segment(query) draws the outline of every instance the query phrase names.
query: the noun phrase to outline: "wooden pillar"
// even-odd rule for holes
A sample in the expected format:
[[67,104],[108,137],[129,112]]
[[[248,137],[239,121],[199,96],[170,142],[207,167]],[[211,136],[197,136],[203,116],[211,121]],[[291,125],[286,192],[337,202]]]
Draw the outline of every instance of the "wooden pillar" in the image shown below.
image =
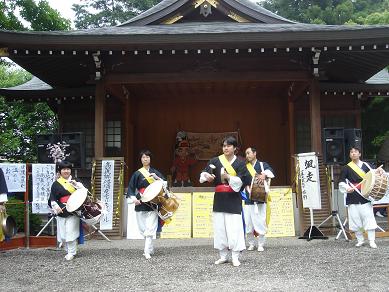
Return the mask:
[[289,172],[288,176],[292,182],[295,174],[295,164],[293,155],[296,154],[296,143],[295,138],[296,140],[295,129],[295,115],[294,110],[295,104],[293,98],[289,97],[288,100],[288,113],[289,143],[289,168],[288,166]]
[[322,153],[321,134],[321,119],[320,98],[320,94],[319,81],[315,79],[312,82],[310,86],[309,93],[310,112],[311,130],[311,151],[319,153]]
[[105,97],[106,93],[104,84],[101,81],[96,84],[95,97],[95,146],[94,144],[95,151],[95,156],[96,158],[104,156],[104,139],[105,117]]
[[134,167],[134,132],[132,112],[132,106],[130,94],[126,94],[126,98],[124,114],[125,132],[124,136],[125,158],[125,162],[128,167],[127,169],[126,167],[126,181],[128,181],[133,171]]

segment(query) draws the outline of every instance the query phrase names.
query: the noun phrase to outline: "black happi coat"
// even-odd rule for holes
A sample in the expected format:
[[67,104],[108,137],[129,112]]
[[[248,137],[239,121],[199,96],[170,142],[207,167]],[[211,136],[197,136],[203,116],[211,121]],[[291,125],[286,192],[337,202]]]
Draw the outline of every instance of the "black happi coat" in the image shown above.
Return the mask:
[[[214,196],[213,207],[213,212],[221,212],[235,214],[241,214],[242,208],[242,200],[240,192],[215,192]],[[248,172],[244,161],[238,157],[231,165],[234,169],[238,177],[242,180],[243,184],[241,190],[243,190],[248,183],[250,176]],[[210,159],[204,171],[210,173],[211,169],[209,165],[212,164],[217,168],[211,172],[215,175],[214,186],[226,183],[221,181],[221,169],[223,166],[220,161],[218,157]]]
[[[261,173],[262,171],[259,160],[258,159],[253,167],[257,173]],[[267,162],[262,162],[263,164],[263,170],[270,170],[274,175],[274,171],[273,170]],[[249,195],[246,191],[247,196],[247,198],[249,199],[245,200],[245,204],[248,205],[253,205],[254,203],[254,201],[250,200],[248,197],[249,197]],[[250,185],[253,177],[252,177],[249,171],[247,170],[250,181]],[[265,202],[258,202],[256,203],[262,204]],[[247,166],[246,167],[247,169]]]
[[65,196],[69,196],[72,194],[67,190],[57,181],[56,181],[52,184],[51,191],[49,200],[49,204],[51,207],[51,201],[56,201],[60,208],[63,208],[63,213],[58,214],[59,217],[67,217],[71,215],[73,215],[67,211],[66,208],[63,207],[67,206],[65,204],[60,202],[60,198],[64,197]]
[[[139,170],[137,170],[132,176],[129,182],[128,189],[127,197],[131,196],[135,196],[139,201],[141,198],[141,196],[139,192],[140,189],[145,188],[151,184],[145,179],[145,178]],[[135,211],[153,211],[153,210],[148,204],[142,203],[140,205],[136,205],[135,207]],[[164,176],[157,170],[151,167],[150,166],[149,173],[154,173],[159,177],[164,180],[165,180]]]
[[[356,173],[354,171],[350,166],[346,165],[345,165],[342,170],[340,176],[340,178],[339,182],[345,182],[346,184],[346,179],[348,179],[351,183],[356,184],[360,183],[363,179]],[[364,204],[370,202],[355,191],[351,193],[347,193],[346,199],[346,203],[347,205],[354,204]],[[366,173],[370,171],[369,167],[367,165],[366,167],[366,162],[364,162],[361,169]]]

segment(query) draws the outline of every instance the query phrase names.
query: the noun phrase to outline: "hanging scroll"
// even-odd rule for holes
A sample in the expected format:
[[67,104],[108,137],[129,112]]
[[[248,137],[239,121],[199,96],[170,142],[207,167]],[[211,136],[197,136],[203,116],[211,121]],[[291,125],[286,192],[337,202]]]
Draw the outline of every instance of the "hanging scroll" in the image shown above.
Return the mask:
[[102,168],[101,191],[101,200],[106,206],[107,213],[103,215],[100,224],[100,230],[112,230],[113,208],[113,199],[114,177],[114,160],[104,160],[100,163],[102,163]]
[[299,181],[300,179],[302,198],[303,204],[303,208],[321,209],[321,195],[320,190],[319,167],[318,158],[314,152],[309,153],[301,153],[297,155],[298,167]]
[[6,182],[8,190],[9,193],[16,192],[25,192],[26,190],[26,164],[2,163],[1,165],[0,163],[0,168],[2,168]]
[[51,187],[56,178],[56,173],[55,164],[32,164],[32,187],[33,193],[32,208],[32,212],[35,213],[45,214],[50,213],[48,202],[49,196],[50,198]]

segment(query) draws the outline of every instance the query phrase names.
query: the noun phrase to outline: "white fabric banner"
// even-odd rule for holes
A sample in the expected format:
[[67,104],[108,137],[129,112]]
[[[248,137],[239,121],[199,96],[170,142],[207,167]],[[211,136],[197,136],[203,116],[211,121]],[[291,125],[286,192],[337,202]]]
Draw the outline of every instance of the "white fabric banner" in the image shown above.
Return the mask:
[[321,197],[320,186],[319,169],[318,158],[314,152],[308,153],[301,153],[297,155],[298,164],[299,168],[299,176],[301,187],[302,194],[303,208],[321,209]]
[[100,224],[100,230],[112,230],[113,222],[113,206],[114,174],[114,160],[102,160],[102,167],[101,190],[101,199],[102,203],[104,203],[106,207],[107,213],[103,215]]
[[33,191],[32,196],[33,197],[32,204],[32,213],[48,214],[50,212],[48,204],[48,200],[50,196],[51,188],[52,184],[56,179],[56,173],[55,164],[32,164],[32,187]]
[[26,190],[26,164],[8,163],[0,163],[0,168],[3,170],[8,190],[9,193],[14,192],[25,192]]

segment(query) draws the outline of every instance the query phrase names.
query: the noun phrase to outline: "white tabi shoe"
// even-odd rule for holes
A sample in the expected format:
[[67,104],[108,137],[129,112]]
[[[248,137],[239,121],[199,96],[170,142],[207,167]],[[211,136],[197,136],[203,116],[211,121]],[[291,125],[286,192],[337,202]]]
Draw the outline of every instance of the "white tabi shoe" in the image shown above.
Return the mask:
[[151,259],[151,255],[147,253],[143,254],[143,256],[146,257],[144,258],[148,260]]
[[259,251],[257,252],[263,252],[264,251],[264,247],[260,245],[259,245],[257,250]]
[[251,245],[251,243],[247,249],[249,251],[253,251],[255,249],[255,245]]
[[223,258],[221,258],[216,261],[213,263],[216,265],[227,263],[227,259]]
[[358,241],[356,245],[354,246],[359,247],[363,246],[364,242],[365,241]]
[[377,247],[376,243],[374,242],[376,241],[369,241],[369,244],[371,248],[376,249]]
[[66,254],[65,257],[66,260],[69,261],[73,260],[74,258],[74,256],[70,254]]
[[235,259],[233,260],[232,261],[232,265],[235,267],[239,267],[241,264],[239,260]]

